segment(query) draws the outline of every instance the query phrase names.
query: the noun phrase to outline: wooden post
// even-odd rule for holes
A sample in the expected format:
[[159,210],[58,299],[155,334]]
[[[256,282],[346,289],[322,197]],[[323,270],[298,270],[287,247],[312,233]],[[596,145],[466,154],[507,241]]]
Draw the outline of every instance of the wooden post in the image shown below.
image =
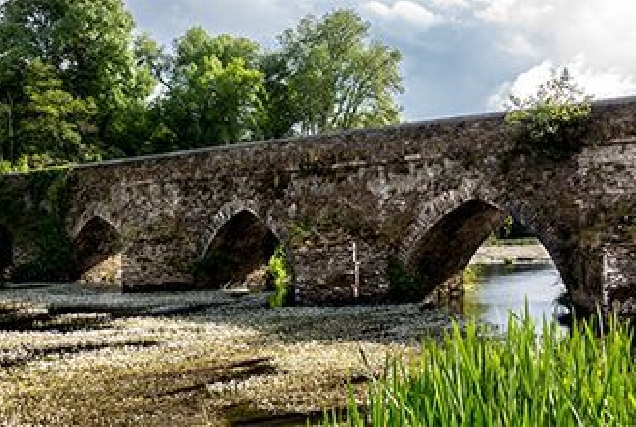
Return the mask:
[[356,242],[352,242],[352,252],[354,267],[354,275],[353,296],[355,300],[359,297],[360,273],[360,263],[357,256],[357,247]]

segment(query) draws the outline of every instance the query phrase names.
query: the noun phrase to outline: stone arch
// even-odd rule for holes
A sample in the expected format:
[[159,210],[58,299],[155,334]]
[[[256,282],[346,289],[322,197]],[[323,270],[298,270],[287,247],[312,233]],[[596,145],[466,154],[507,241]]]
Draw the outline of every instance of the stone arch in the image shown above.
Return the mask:
[[287,235],[285,227],[278,221],[277,222],[269,212],[264,213],[259,203],[253,200],[235,200],[226,203],[220,208],[210,221],[198,243],[197,252],[200,258],[204,256],[213,241],[223,226],[235,216],[242,211],[246,211],[252,214],[263,222],[282,243]]
[[271,228],[267,221],[259,216],[257,206],[253,203],[248,204],[238,202],[225,205],[213,218],[212,224],[208,227],[201,243],[202,251],[196,264],[194,274],[195,287],[215,288],[245,284],[259,288],[264,288],[267,284],[267,264],[278,246],[282,243],[275,229]]
[[115,216],[111,214],[108,204],[104,203],[92,203],[87,206],[80,217],[73,223],[72,227],[67,230],[69,235],[72,240],[75,240],[87,223],[97,217],[105,221],[106,222],[119,232],[121,231],[121,223]]
[[0,224],[0,282],[9,278],[10,274],[10,270],[13,265],[14,261],[13,235],[10,230],[6,227]]
[[400,247],[399,258],[405,265],[409,264],[410,260],[413,255],[414,245],[424,237],[429,228],[439,220],[457,208],[462,204],[474,198],[474,184],[470,182],[465,182],[460,188],[451,190],[421,204],[418,210],[420,212],[417,218],[410,224]]
[[74,270],[73,279],[81,283],[122,285],[122,239],[118,230],[112,222],[100,215],[95,215],[83,222],[81,227],[73,238]]
[[563,278],[563,263],[557,233],[532,211],[531,207],[522,201],[512,203],[508,201],[494,202],[477,188],[464,187],[457,190],[450,191],[424,204],[417,219],[411,224],[399,252],[399,259],[407,268],[418,272],[423,282],[423,294],[429,293],[437,286],[454,277],[464,269],[476,251],[505,216],[509,215],[524,224],[525,228],[536,237],[547,250]]

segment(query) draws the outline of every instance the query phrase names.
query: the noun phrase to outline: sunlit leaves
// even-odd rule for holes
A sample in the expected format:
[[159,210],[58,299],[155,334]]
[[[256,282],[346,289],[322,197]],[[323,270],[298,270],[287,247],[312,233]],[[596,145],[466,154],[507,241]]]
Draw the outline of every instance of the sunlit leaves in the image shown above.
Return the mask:
[[[0,103],[5,106],[0,113],[0,156],[13,162],[25,155],[41,157],[49,160],[35,162],[40,166],[48,164],[93,160],[96,156],[84,154],[91,152],[122,153],[121,147],[126,148],[129,130],[126,121],[132,110],[138,110],[151,92],[154,82],[147,68],[136,63],[132,46],[133,21],[121,0],[9,0],[0,4],[0,68]],[[41,64],[46,70],[46,76],[41,75],[40,83],[33,82],[35,64]],[[51,144],[57,144],[59,152],[72,146],[68,156],[62,157],[50,152]],[[86,119],[87,115],[94,117],[89,125]],[[44,137],[52,137],[52,142]]]
[[145,50],[155,57],[155,74],[160,76],[167,89],[157,103],[168,125],[178,136],[180,148],[188,148],[231,143],[252,138],[257,127],[263,90],[263,74],[255,66],[259,51],[258,45],[248,40],[225,35],[213,37],[201,28],[194,28],[175,41],[174,56],[157,54],[147,43]]
[[427,339],[423,344],[419,364],[392,363],[386,367],[384,380],[374,381],[369,390],[368,406],[362,414],[353,400],[349,406],[350,420],[361,420],[348,423],[352,426],[507,426],[616,426],[631,425],[636,417],[636,402],[633,397],[636,390],[635,362],[632,356],[632,335],[627,326],[611,318],[608,329],[600,338],[588,324],[575,325],[570,336],[560,336],[554,324],[545,323],[539,337],[530,317],[526,315],[522,320],[510,317],[508,332],[501,338],[488,338],[487,332],[471,324],[463,330],[457,327],[441,343]]
[[300,118],[299,127],[302,134],[314,134],[330,130],[385,125],[399,120],[399,109],[394,100],[394,95],[402,92],[402,79],[398,69],[402,57],[399,52],[380,43],[369,41],[369,25],[352,11],[340,10],[326,15],[320,19],[310,16],[302,19],[297,28],[285,31],[280,37],[282,53],[290,68],[289,83]]
[[541,85],[535,94],[525,98],[520,98],[514,95],[510,97],[509,111],[506,117],[506,122],[513,136],[522,144],[533,146],[551,153],[566,153],[577,149],[580,138],[584,131],[586,122],[591,112],[591,97],[586,95],[576,84],[566,68],[559,73],[553,72],[552,78]]

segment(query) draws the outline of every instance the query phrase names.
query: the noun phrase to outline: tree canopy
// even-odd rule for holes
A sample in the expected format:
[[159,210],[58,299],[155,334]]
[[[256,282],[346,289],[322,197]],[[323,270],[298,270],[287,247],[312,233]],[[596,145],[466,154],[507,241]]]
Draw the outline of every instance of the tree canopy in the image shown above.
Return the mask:
[[229,143],[251,139],[258,134],[258,121],[264,89],[262,72],[257,68],[261,47],[247,39],[223,35],[212,37],[203,28],[192,28],[174,42],[173,55],[167,55],[157,48],[147,49],[147,58],[156,76],[164,86],[162,93],[154,104],[163,117],[167,131],[164,137],[173,139],[174,148],[190,148]]
[[128,109],[142,104],[152,89],[153,81],[148,70],[138,67],[131,48],[132,42],[133,19],[125,9],[121,0],[8,0],[0,5],[0,86],[0,102],[2,114],[0,137],[1,153],[4,160],[15,161],[21,156],[35,156],[42,160],[42,165],[92,160],[111,153],[122,155],[115,141],[126,131],[121,126]]
[[399,71],[400,53],[370,38],[369,25],[350,10],[335,11],[320,18],[308,16],[278,37],[279,46],[267,51],[252,40],[227,34],[215,35],[200,27],[190,28],[169,47],[160,46],[147,34],[133,38],[134,22],[121,0],[6,0],[0,7],[0,161],[5,169],[19,164],[40,167],[254,140],[313,134],[331,130],[383,125],[399,121],[400,109],[394,97],[403,90]]
[[398,67],[402,54],[376,41],[369,41],[369,25],[352,11],[342,10],[325,15],[321,20],[311,16],[302,19],[297,28],[287,30],[280,36],[281,52],[290,67],[289,82],[295,104],[298,109],[300,130],[304,134],[313,134],[335,129],[346,129],[359,127],[383,125],[399,121],[399,109],[394,100],[394,95],[403,91],[401,78]]

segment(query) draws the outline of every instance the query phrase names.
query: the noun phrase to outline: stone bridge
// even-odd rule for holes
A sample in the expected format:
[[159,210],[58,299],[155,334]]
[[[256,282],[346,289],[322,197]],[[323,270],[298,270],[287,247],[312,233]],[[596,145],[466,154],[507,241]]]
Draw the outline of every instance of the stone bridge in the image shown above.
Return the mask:
[[[583,307],[619,305],[622,311],[636,310],[636,100],[628,98],[595,103],[589,129],[580,142],[582,149],[569,157],[555,158],[522,149],[507,136],[502,114],[470,116],[303,138],[244,144],[101,163],[39,174],[9,175],[0,178],[0,208],[13,215],[0,214],[0,265],[9,276],[23,265],[42,266],[42,257],[60,256],[60,251],[43,248],[42,239],[19,237],[38,217],[57,218],[73,254],[75,279],[114,281],[129,290],[188,288],[207,283],[196,270],[206,256],[227,244],[242,248],[242,258],[231,262],[255,265],[270,255],[278,243],[286,246],[296,302],[303,304],[383,298],[391,289],[388,271],[391,263],[418,275],[422,297],[458,274],[504,215],[512,215],[536,235],[548,250],[576,304]],[[359,264],[359,288],[355,289],[352,249],[354,243]],[[70,272],[56,271],[63,277]]]

